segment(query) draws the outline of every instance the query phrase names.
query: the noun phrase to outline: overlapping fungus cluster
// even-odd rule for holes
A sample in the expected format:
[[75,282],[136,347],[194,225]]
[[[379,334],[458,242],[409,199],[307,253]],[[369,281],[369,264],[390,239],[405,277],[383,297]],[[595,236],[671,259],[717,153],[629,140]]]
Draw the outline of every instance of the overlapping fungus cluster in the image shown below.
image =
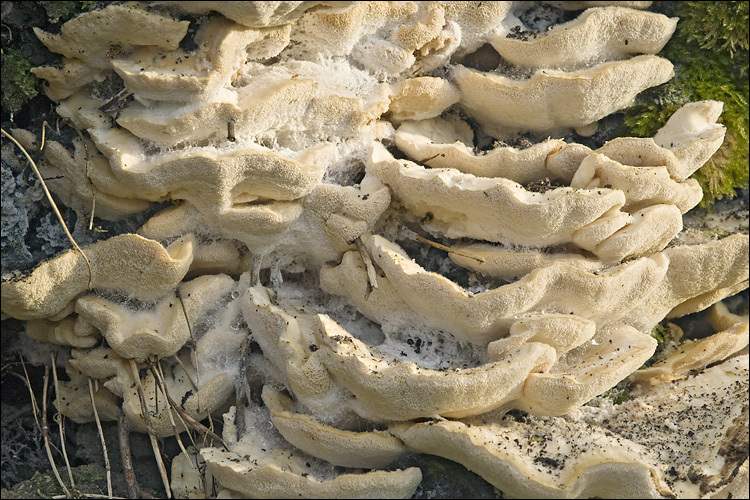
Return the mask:
[[[629,106],[638,93],[672,78],[673,64],[657,55],[679,21],[645,10],[651,2],[273,2],[127,2],[87,13],[64,24],[59,35],[36,31],[40,41],[63,57],[61,66],[34,68],[61,116],[78,131],[71,142],[47,135],[39,168],[59,201],[87,218],[117,220],[142,212],[157,202],[173,202],[137,230],[83,248],[45,261],[27,276],[2,282],[2,312],[26,321],[29,337],[69,347],[68,376],[56,398],[59,412],[79,422],[93,419],[87,379],[100,381],[95,397],[99,417],[114,420],[122,411],[134,428],[163,437],[185,430],[186,422],[223,414],[223,444],[174,456],[171,489],[175,495],[202,495],[204,478],[193,463],[205,463],[219,488],[241,497],[409,497],[421,481],[420,468],[394,469],[388,465],[410,452],[432,453],[460,462],[510,497],[688,497],[713,495],[737,475],[748,454],[720,452],[747,433],[747,354],[747,319],[715,306],[718,334],[684,343],[643,370],[657,346],[650,332],[661,320],[703,310],[748,286],[748,236],[689,242],[680,237],[683,215],[701,201],[701,187],[689,177],[723,144],[722,102],[695,102],[680,108],[653,138],[620,137],[589,147],[574,141],[597,133],[597,122]],[[634,384],[631,402],[583,405],[627,379]],[[42,147],[34,131],[11,132],[29,151]]]

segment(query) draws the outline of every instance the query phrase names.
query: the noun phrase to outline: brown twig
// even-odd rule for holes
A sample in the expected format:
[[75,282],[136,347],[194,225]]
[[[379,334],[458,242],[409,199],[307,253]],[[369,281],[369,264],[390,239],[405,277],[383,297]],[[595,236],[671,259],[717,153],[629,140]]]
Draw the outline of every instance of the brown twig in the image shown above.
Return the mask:
[[43,179],[36,164],[27,151],[14,137],[3,129],[0,129],[3,135],[9,138],[23,153],[31,165],[36,175],[39,179],[45,193],[55,213],[63,227],[64,231],[72,245],[81,255],[87,264],[89,272],[89,278],[88,289],[92,288],[93,271],[89,260],[75,240],[69,231],[66,224]]
[[25,376],[24,380],[29,390],[35,421],[37,427],[41,432],[41,426],[38,417],[39,409],[33,391],[28,373],[22,356],[19,356],[21,363]]
[[128,497],[132,499],[136,499],[141,498],[141,490],[138,484],[133,466],[129,435],[129,425],[125,417],[124,412],[121,412],[118,418],[118,437],[120,448],[121,459]]

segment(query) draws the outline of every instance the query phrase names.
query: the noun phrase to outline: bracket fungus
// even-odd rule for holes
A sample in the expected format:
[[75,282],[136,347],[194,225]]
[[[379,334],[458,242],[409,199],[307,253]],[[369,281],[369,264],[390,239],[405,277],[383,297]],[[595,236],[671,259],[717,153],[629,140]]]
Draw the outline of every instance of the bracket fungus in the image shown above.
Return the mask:
[[[651,2],[407,2],[163,2],[111,4],[63,23],[59,35],[35,31],[46,47],[63,57],[61,67],[34,68],[68,127],[11,131],[18,144],[41,159],[39,168],[56,199],[83,219],[112,221],[113,236],[52,257],[27,272],[3,273],[2,316],[25,320],[28,338],[60,346],[70,380],[61,383],[55,404],[60,413],[77,421],[126,418],[133,429],[161,438],[189,431],[210,435],[173,460],[172,492],[191,498],[217,491],[219,497],[410,497],[423,479],[418,467],[402,467],[413,451],[438,455],[467,466],[509,497],[711,497],[747,483],[747,318],[719,302],[748,288],[748,232],[691,239],[682,219],[704,196],[693,175],[722,145],[725,133],[719,101],[692,102],[678,109],[653,138],[618,137],[596,123],[631,105],[639,92],[668,81],[680,67],[657,55],[680,21],[647,10]],[[655,338],[651,331],[661,322],[710,308],[715,333],[702,338]],[[626,390],[630,400],[618,405],[607,395]],[[96,381],[98,391],[90,398],[88,381]],[[87,234],[79,222],[73,235]]]
[[607,60],[619,60],[633,54],[657,54],[673,34],[677,23],[677,18],[672,18],[646,11],[636,12],[624,7],[611,6],[607,7],[589,9],[572,21],[554,26],[542,35],[532,35],[531,40],[507,36],[506,30],[497,32],[490,40],[490,44],[507,61],[519,67],[548,68],[571,70],[584,66],[588,66]]
[[298,448],[313,456],[324,459],[333,464],[346,467],[356,467],[376,469],[385,467],[406,453],[406,449],[402,442],[385,431],[357,432],[342,430],[319,423],[309,416],[294,411],[292,399],[283,394],[271,390],[266,386],[262,392],[263,401],[269,407],[271,421],[285,439]]
[[[236,428],[232,422],[236,411],[233,407],[225,416],[224,435],[230,451],[213,448],[202,448],[201,454],[212,474],[222,486],[252,498],[276,498],[280,496],[322,498],[409,498],[421,480],[421,471],[415,467],[402,470],[387,471],[377,470],[361,473],[336,474],[331,468],[287,444],[275,443],[268,433],[247,432],[240,439],[236,435]],[[247,419],[255,427],[268,417],[261,411],[245,413]]]
[[539,70],[526,80],[516,80],[491,73],[480,72],[458,64],[452,74],[461,93],[461,104],[469,115],[475,119],[491,134],[499,135],[525,130],[540,132],[566,128],[584,127],[632,104],[636,95],[646,89],[667,82],[674,74],[672,64],[667,60],[656,56],[640,55],[628,60],[607,62],[582,70],[567,72],[556,70]]

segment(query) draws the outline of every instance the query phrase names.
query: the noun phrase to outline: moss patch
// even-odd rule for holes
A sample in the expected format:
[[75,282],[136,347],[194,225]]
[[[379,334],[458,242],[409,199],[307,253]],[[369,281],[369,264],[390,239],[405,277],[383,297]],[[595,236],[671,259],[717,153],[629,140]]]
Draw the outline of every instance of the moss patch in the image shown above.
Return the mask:
[[39,4],[41,4],[47,14],[50,22],[57,23],[62,19],[66,19],[87,10],[98,2],[95,1],[40,1]]
[[709,162],[693,175],[705,191],[702,206],[707,206],[719,199],[733,197],[737,188],[746,187],[748,182],[749,101],[747,76],[748,72],[748,2],[676,2],[674,9],[664,9],[666,14],[680,17],[675,34],[660,54],[674,63],[676,76],[665,84],[643,92],[638,98],[635,105],[626,112],[624,122],[627,134],[642,137],[651,137],[679,107],[689,102],[711,99],[724,102],[724,109],[719,121],[727,127],[725,142]]
[[[36,473],[33,478],[18,484],[9,490],[3,490],[1,498],[53,498],[65,494],[51,471]],[[107,486],[106,471],[104,466],[92,464],[71,468],[76,486],[72,488],[68,485],[72,498],[90,498],[90,495],[107,495]],[[123,497],[127,495],[124,479],[121,474],[113,473],[112,478],[113,493],[115,497]],[[58,465],[58,469],[64,481],[68,483],[68,476],[64,465]]]
[[20,51],[12,49],[2,51],[1,67],[2,89],[2,107],[11,112],[16,112],[28,101],[38,94],[37,85],[37,79],[29,70],[34,66],[29,60],[24,57]]

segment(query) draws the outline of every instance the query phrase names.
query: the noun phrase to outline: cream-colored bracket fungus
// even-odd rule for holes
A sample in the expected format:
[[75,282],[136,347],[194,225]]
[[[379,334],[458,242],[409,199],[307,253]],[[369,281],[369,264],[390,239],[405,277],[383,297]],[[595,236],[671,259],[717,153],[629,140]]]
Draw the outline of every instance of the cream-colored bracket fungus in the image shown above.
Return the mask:
[[[732,296],[748,287],[748,230],[705,232],[692,219],[704,193],[692,176],[724,145],[723,103],[709,100],[682,105],[653,137],[615,137],[608,124],[643,91],[666,82],[682,67],[658,56],[681,21],[649,10],[650,2],[231,2],[126,2],[93,7],[62,25],[58,34],[35,30],[43,44],[61,57],[59,65],[33,68],[62,120],[9,131],[35,160],[57,204],[77,213],[71,232],[84,253],[68,250],[22,270],[3,269],[1,313],[25,321],[24,358],[52,343],[68,376],[59,380],[54,403],[60,414],[79,422],[122,419],[136,432],[148,433],[159,461],[161,439],[180,435],[182,447],[161,469],[166,495],[188,498],[367,498],[466,495],[465,491],[432,490],[415,452],[439,455],[479,474],[506,498],[703,498],[747,495],[748,315]],[[36,224],[45,214],[19,214],[36,201],[10,145],[3,144],[3,244],[6,251],[6,191],[19,216],[11,233],[52,241]],[[697,337],[666,321],[708,309],[713,331]]]
[[461,104],[468,114],[479,122],[489,133],[499,135],[526,130],[539,132],[586,126],[632,104],[636,95],[646,89],[667,82],[674,74],[672,64],[667,60],[656,56],[643,55],[621,61],[607,62],[582,70],[567,72],[556,70],[538,70],[529,79],[517,80],[493,73],[481,72],[457,64],[452,76],[461,93]]
[[63,310],[75,297],[89,288],[116,291],[140,300],[155,300],[171,290],[185,275],[192,259],[193,235],[187,235],[165,248],[157,242],[134,234],[124,234],[95,244],[83,250],[90,263],[90,269],[81,254],[71,250],[41,264],[29,275],[13,281],[2,281],[2,312],[21,319],[28,319],[49,317]]

